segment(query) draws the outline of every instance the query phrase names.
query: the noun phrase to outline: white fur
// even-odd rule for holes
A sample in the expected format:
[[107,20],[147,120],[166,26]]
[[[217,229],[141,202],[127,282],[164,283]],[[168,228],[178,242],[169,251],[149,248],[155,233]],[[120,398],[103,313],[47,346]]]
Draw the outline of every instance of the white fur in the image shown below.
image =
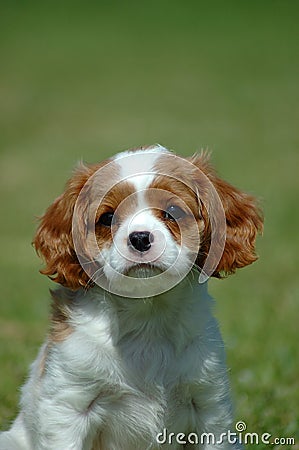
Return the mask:
[[153,170],[153,166],[161,154],[166,153],[170,154],[169,150],[158,144],[149,148],[136,150],[134,152],[130,151],[124,151],[115,155],[114,159],[121,167],[121,179],[129,179],[136,187],[137,191],[141,191],[149,185],[153,179],[155,174]]
[[[0,440],[0,450],[89,450],[96,435],[101,434],[99,450],[135,450],[158,449],[155,436],[165,428],[171,432],[195,433],[212,432],[217,436],[231,428],[232,419],[224,351],[217,324],[211,313],[211,300],[206,291],[206,285],[198,285],[197,278],[192,272],[175,289],[154,298],[140,299],[129,299],[111,295],[97,287],[88,292],[78,291],[70,305],[70,322],[75,330],[63,343],[46,343],[32,367],[29,380],[23,388],[22,411],[10,432],[2,434]],[[46,368],[44,374],[40,375],[40,365],[46,351]],[[175,444],[169,447],[165,444],[161,448],[181,448]],[[227,443],[218,448],[232,448]]]

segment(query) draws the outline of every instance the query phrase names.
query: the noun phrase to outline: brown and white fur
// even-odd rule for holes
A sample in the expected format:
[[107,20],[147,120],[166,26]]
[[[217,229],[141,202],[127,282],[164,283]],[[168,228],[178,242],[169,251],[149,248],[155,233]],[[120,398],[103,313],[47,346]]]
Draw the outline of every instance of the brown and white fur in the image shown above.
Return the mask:
[[[210,275],[219,278],[255,261],[255,237],[262,227],[262,219],[253,197],[238,190],[218,177],[203,153],[187,159],[177,157],[159,145],[121,153],[99,165],[80,166],[66,186],[65,192],[50,206],[42,218],[34,240],[35,249],[44,258],[46,266],[42,272],[61,285],[58,290],[52,292],[52,319],[48,336],[31,368],[29,379],[22,389],[20,412],[11,429],[0,435],[0,450],[146,450],[190,448],[219,449],[237,448],[238,444],[228,442],[224,433],[234,429],[224,348],[217,323],[211,312],[213,302],[207,292],[207,283],[198,283],[198,271],[203,267],[211,246],[211,228],[218,226],[209,219],[213,205],[211,188],[215,189],[223,207],[226,225],[226,237],[219,261],[212,261],[213,271]],[[198,435],[199,444],[184,441],[180,433]],[[157,436],[164,430],[174,438],[160,444]],[[199,442],[203,433],[214,433],[215,442]],[[190,271],[188,267],[195,249],[196,254]],[[99,174],[93,183],[88,183],[95,174]],[[84,191],[83,200],[78,203],[79,195]],[[84,260],[79,262],[78,249]],[[74,223],[74,210],[78,214]]]

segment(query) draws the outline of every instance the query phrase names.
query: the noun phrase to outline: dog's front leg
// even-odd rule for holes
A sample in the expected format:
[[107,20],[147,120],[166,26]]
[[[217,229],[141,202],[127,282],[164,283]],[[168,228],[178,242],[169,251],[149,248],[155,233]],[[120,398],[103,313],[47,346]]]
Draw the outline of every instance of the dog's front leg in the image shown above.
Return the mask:
[[99,406],[95,410],[93,403],[99,392],[99,384],[82,372],[71,370],[71,366],[61,355],[59,346],[43,345],[38,357],[32,366],[29,379],[22,389],[21,406],[21,411],[10,431],[5,434],[4,439],[12,444],[7,448],[0,447],[0,450],[91,450],[93,438],[101,428],[104,417],[104,409]]
[[[17,418],[9,431],[0,434],[0,450],[90,450],[95,435],[101,427],[102,418],[100,414],[91,413],[88,409],[81,411],[75,405],[61,399],[56,396],[47,396],[42,390],[33,392],[29,387],[31,380],[24,386],[23,405],[22,411]],[[31,392],[31,403],[24,402],[25,398],[30,396]],[[65,394],[68,394],[66,389]]]
[[[232,403],[231,403],[229,386],[225,370],[219,368],[218,376],[214,379],[214,383],[208,383],[204,386],[204,390],[198,389],[198,396],[195,389],[191,405],[191,416],[193,419],[195,434],[190,434],[188,439],[193,442],[187,444],[186,449],[219,450],[236,450],[240,448],[237,442],[230,438],[233,430]],[[196,438],[198,441],[197,445],[192,445]]]
[[[78,386],[69,386],[58,394],[52,396],[45,392],[41,389],[39,398],[34,403],[33,408],[27,407],[24,413],[24,422],[30,442],[29,450],[91,450],[93,438],[101,427],[103,419],[100,413],[96,413],[89,411],[88,407],[82,407],[82,403],[79,399],[78,403],[74,397]],[[84,388],[82,385],[82,393],[84,396]]]

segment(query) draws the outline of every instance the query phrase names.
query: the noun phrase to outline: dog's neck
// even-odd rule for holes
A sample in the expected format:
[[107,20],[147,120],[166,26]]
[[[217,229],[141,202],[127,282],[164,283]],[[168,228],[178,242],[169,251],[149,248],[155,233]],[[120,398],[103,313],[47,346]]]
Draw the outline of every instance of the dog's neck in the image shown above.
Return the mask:
[[209,316],[203,311],[210,308],[210,299],[207,292],[207,283],[199,284],[197,273],[189,273],[180,283],[170,290],[154,297],[134,298],[123,297],[112,294],[108,295],[116,313],[119,331],[118,335],[120,340],[129,335],[139,334],[140,331],[151,336],[151,340],[163,335],[170,339],[181,332],[176,325],[179,317],[180,326],[184,328],[184,334],[192,336],[194,332],[200,328],[200,322],[203,318]]
[[[111,301],[119,311],[131,311],[136,315],[141,314],[149,317],[157,313],[161,314],[165,309],[167,313],[174,308],[175,309],[180,309],[186,306],[196,298],[206,296],[207,292],[207,283],[200,284],[198,281],[198,273],[191,271],[187,276],[171,289],[154,296],[146,296],[138,298],[115,295],[116,294],[108,294]],[[138,283],[139,279],[136,279],[136,283]]]

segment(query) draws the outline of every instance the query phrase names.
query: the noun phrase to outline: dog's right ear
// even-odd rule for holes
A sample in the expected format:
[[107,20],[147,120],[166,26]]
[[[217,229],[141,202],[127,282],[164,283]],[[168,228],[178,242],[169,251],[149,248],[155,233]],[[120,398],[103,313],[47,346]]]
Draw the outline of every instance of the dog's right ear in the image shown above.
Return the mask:
[[[81,164],[67,184],[64,193],[58,197],[41,218],[40,223],[34,238],[33,244],[39,256],[43,258],[47,266],[39,272],[48,276],[54,281],[72,289],[77,289],[88,284],[89,278],[79,263],[75,250],[72,235],[72,222],[75,205],[78,197],[84,185],[95,170],[92,166],[86,166]],[[79,225],[84,235],[84,220],[88,211],[82,210],[79,215]]]

